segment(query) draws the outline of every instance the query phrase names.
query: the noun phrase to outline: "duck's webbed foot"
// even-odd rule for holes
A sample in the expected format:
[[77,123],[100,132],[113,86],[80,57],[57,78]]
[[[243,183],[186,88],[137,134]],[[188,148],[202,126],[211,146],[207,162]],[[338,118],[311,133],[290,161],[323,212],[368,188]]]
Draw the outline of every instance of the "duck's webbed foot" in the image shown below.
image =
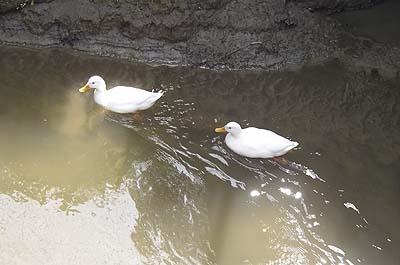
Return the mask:
[[273,157],[272,160],[282,166],[285,166],[289,164],[289,163],[284,157],[280,156],[281,157]]
[[132,113],[133,120],[134,120],[138,122],[143,120],[143,116],[141,112],[139,110],[138,112]]

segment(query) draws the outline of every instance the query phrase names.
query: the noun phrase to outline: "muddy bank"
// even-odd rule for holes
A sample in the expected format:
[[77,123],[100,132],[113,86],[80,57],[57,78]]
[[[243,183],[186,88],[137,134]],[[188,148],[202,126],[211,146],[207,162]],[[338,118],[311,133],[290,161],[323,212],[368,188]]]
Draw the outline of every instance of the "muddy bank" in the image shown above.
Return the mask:
[[206,0],[187,0],[143,1],[119,0],[106,1],[100,0],[43,0],[39,1],[0,1],[0,42],[6,44],[52,47],[63,46],[98,55],[113,56],[147,62],[212,67],[247,68],[271,70],[285,69],[322,61],[334,57],[361,67],[391,75],[396,75],[400,60],[400,50],[396,47],[380,44],[370,39],[357,37],[347,33],[338,22],[325,14],[374,5],[379,0],[329,1],[295,0],[291,1],[275,0],[268,1],[248,0]]

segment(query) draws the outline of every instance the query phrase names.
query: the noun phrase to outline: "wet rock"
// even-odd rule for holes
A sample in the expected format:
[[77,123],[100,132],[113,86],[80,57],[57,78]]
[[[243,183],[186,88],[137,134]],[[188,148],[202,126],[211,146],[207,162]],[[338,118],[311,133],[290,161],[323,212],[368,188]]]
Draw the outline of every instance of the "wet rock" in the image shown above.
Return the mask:
[[16,11],[21,9],[27,6],[28,5],[32,5],[46,2],[50,2],[54,0],[0,0],[0,14]]
[[26,5],[28,1],[24,0],[0,0],[0,14],[2,14],[7,12],[14,11],[21,7],[21,6]]
[[357,10],[370,7],[382,2],[384,0],[294,0],[292,1],[298,3],[307,8],[311,11],[316,12],[322,12],[328,14],[338,13],[339,12],[353,10]]

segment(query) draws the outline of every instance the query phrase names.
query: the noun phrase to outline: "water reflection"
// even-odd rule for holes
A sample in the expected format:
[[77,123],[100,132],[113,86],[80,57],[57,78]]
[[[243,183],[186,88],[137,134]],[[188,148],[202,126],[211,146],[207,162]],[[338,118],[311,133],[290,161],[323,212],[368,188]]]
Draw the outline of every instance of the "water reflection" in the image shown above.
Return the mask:
[[[398,257],[397,201],[399,145],[399,99],[398,80],[378,80],[366,72],[350,70],[336,61],[295,72],[269,74],[240,72],[228,73],[137,65],[106,59],[67,54],[53,50],[41,51],[1,48],[0,80],[3,96],[0,100],[0,156],[1,202],[6,201],[3,211],[9,211],[21,201],[28,201],[23,211],[37,212],[41,219],[60,213],[66,216],[92,202],[93,198],[105,197],[110,189],[115,191],[117,197],[130,198],[132,219],[114,219],[107,232],[88,230],[103,235],[98,240],[108,240],[106,234],[112,234],[115,227],[130,225],[117,236],[131,239],[130,254],[145,264],[334,264],[378,263],[394,264]],[[269,160],[245,159],[229,151],[221,138],[213,133],[214,125],[235,119],[246,125],[270,128],[282,135],[300,140],[301,149],[287,156],[288,165],[281,165]],[[76,93],[81,81],[94,74],[105,76],[111,85],[130,84],[148,89],[159,88],[167,91],[161,102],[149,111],[141,122],[134,121],[131,116],[104,113],[93,104],[91,96]],[[107,215],[118,216],[127,205],[115,199]],[[49,203],[56,205],[49,214],[39,210]],[[90,207],[96,212],[108,207],[106,202],[100,207]],[[126,245],[112,240],[112,244],[127,250]],[[16,235],[15,244],[22,244],[23,238]],[[35,223],[27,219],[27,227],[35,227]],[[40,252],[39,256],[44,260],[50,254]],[[15,245],[0,241],[12,250]],[[84,261],[81,255],[76,262]],[[6,215],[11,220],[16,216]]]
[[[133,233],[138,214],[135,205],[126,189],[113,190],[109,188],[104,197],[94,197],[87,201],[70,208],[67,214],[60,210],[62,199],[50,200],[43,204],[24,196],[23,194],[14,194],[12,198],[4,194],[0,194],[0,210],[3,214],[0,225],[0,229],[2,250],[0,254],[0,259],[3,264],[81,264],[85,262],[89,264],[141,264],[144,259],[135,248],[130,239],[130,234]],[[19,196],[19,200],[15,201],[15,196]]]

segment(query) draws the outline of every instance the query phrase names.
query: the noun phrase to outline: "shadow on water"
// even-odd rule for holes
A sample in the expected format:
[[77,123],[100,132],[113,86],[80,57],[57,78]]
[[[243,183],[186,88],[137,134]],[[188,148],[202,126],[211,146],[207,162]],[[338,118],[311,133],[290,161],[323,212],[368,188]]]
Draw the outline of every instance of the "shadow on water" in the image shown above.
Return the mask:
[[[96,256],[97,264],[122,261],[127,264],[231,264],[396,264],[400,235],[397,226],[400,215],[397,205],[399,199],[398,160],[400,155],[399,118],[399,80],[384,80],[375,74],[346,67],[336,60],[294,72],[277,73],[225,72],[148,66],[64,53],[56,50],[34,51],[3,47],[0,51],[0,73],[2,96],[0,100],[0,181],[0,208],[7,213],[0,223],[0,231],[6,235],[0,242],[11,251],[28,239],[9,228],[19,214],[26,217],[15,225],[39,230],[43,229],[35,219],[51,225],[47,220],[57,216],[57,225],[41,235],[53,245],[34,244],[38,234],[30,234],[33,254],[1,255],[11,261],[47,260],[50,254],[39,250],[50,246],[50,253],[74,253],[75,249],[93,244],[89,250]],[[268,160],[247,159],[233,154],[225,145],[221,136],[213,133],[214,127],[223,125],[231,119],[246,125],[268,128],[299,142],[301,147],[287,156],[290,164],[282,166]],[[130,116],[102,112],[94,105],[91,94],[78,94],[77,90],[93,73],[103,76],[110,87],[119,84],[129,84],[147,89],[162,89],[167,91],[160,103],[146,113],[143,121],[137,122]],[[55,238],[61,237],[63,228],[72,234],[58,247]],[[110,253],[92,243],[105,241],[116,252]],[[73,259],[78,264],[85,260],[80,251]],[[69,260],[58,254],[58,264],[68,264]],[[89,240],[81,240],[79,229],[86,229],[85,238],[94,237]],[[89,225],[94,215],[99,217],[93,226]],[[82,224],[82,228],[74,227],[74,223]]]

